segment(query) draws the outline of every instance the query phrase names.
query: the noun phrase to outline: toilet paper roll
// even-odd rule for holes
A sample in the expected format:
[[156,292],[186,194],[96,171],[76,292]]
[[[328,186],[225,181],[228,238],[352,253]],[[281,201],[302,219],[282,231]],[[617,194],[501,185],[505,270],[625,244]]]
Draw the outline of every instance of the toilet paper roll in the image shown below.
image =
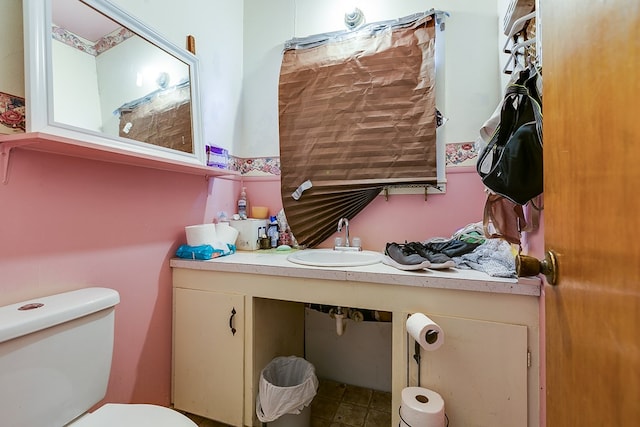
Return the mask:
[[445,414],[444,401],[438,393],[432,390],[420,387],[407,387],[402,390],[402,400],[400,409],[401,427],[445,427]]
[[422,348],[428,351],[432,351],[437,349],[444,343],[444,333],[440,326],[424,314],[420,313],[415,313],[408,318],[406,324],[407,331],[419,344]]
[[204,224],[188,226],[185,227],[185,232],[186,236],[187,244],[191,246],[198,246],[207,244],[212,245],[217,240],[215,224],[211,223],[212,224]]
[[225,243],[235,245],[237,237],[239,233],[238,230],[232,227],[227,222],[224,222],[216,224],[216,228],[217,238],[221,241]]

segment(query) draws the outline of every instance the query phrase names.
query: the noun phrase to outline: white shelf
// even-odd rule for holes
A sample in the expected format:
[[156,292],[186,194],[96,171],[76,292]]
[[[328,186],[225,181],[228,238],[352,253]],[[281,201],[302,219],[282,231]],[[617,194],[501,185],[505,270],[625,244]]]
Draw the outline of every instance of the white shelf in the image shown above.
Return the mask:
[[205,178],[216,177],[226,179],[240,179],[240,173],[235,171],[213,168],[193,163],[174,160],[128,151],[120,148],[107,146],[44,133],[33,132],[27,133],[0,136],[0,154],[2,158],[2,169],[3,183],[8,183],[8,169],[11,151],[15,149],[24,149],[51,153],[74,157],[154,169],[204,176]]

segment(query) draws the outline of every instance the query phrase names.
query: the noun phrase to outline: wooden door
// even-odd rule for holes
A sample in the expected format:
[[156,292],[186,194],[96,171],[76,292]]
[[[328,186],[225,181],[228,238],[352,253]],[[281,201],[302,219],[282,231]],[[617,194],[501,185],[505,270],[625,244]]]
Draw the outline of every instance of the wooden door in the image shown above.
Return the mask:
[[636,0],[540,0],[543,45],[545,185],[545,246],[559,255],[559,284],[555,287],[545,286],[546,318],[546,351],[547,427],[598,426],[636,426],[640,421],[640,237],[640,101],[640,2]]

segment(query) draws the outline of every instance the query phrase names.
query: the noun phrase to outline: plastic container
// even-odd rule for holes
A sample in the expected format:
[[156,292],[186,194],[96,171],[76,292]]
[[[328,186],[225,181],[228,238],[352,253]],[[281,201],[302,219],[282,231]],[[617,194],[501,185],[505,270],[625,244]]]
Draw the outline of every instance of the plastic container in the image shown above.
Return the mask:
[[262,206],[252,206],[251,209],[252,218],[261,219],[267,219],[268,217],[268,207]]
[[309,427],[311,423],[310,412],[310,405],[317,392],[318,386],[318,380],[315,373],[315,367],[309,362],[302,358],[294,356],[276,357],[261,371],[259,383],[259,391],[256,401],[256,414],[259,420],[271,427]]
[[267,224],[267,220],[263,219],[258,219],[249,218],[242,220],[230,220],[230,226],[239,231],[236,240],[236,246],[238,250],[255,250],[259,249],[259,242],[261,235],[266,228]]

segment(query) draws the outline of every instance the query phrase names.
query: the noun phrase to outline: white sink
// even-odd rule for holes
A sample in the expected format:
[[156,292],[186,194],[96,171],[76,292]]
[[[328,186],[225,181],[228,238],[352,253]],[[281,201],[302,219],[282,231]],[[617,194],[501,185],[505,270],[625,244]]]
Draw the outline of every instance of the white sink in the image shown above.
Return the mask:
[[326,267],[346,267],[370,265],[381,262],[383,254],[371,251],[338,251],[331,249],[307,249],[294,252],[287,256],[287,260],[294,263],[304,265]]

